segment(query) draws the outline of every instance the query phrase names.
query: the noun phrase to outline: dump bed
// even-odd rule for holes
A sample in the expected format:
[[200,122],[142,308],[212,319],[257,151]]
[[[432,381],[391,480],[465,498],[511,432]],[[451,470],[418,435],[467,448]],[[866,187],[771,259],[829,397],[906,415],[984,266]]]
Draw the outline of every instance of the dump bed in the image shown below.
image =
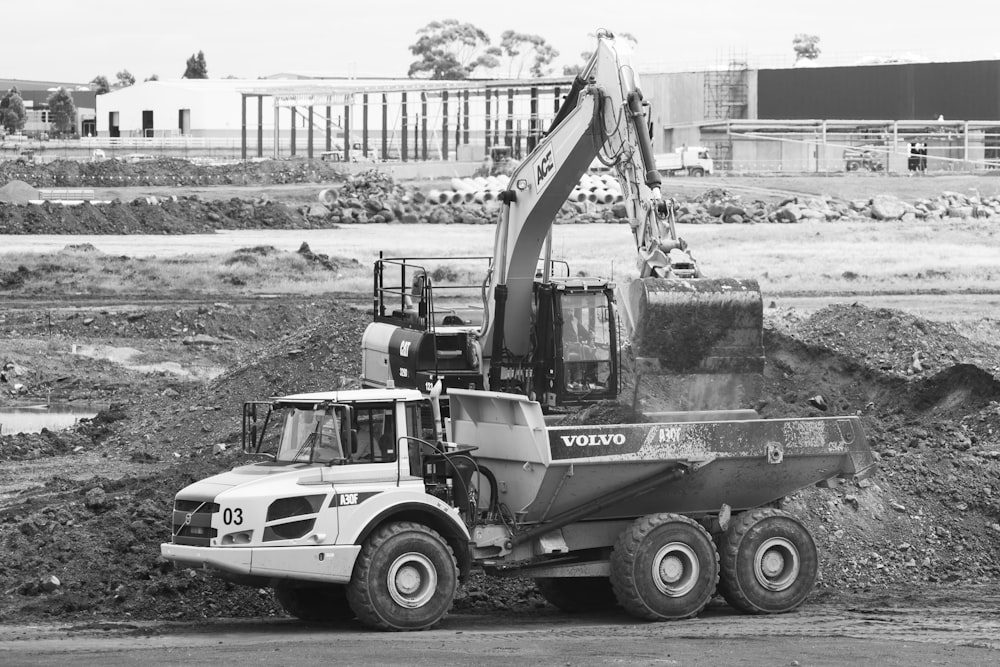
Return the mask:
[[[858,417],[692,421],[546,427],[539,404],[522,396],[492,392],[450,390],[450,438],[460,445],[476,447],[475,458],[497,476],[500,500],[525,523],[543,522],[591,503],[587,519],[627,518],[666,511],[691,514],[717,511],[725,503],[735,511],[760,506],[811,485],[834,478],[864,477],[874,469],[874,462]],[[647,489],[637,496],[629,490]]]

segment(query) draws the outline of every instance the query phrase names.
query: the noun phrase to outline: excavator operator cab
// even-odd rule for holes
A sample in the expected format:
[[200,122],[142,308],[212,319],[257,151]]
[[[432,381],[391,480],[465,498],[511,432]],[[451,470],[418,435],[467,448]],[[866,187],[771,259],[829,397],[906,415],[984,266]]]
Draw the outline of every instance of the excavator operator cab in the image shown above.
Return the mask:
[[572,405],[606,398],[613,399],[617,394],[617,336],[611,292],[605,289],[578,291],[569,289],[556,291],[558,308],[555,316],[557,350],[555,355],[557,404]]

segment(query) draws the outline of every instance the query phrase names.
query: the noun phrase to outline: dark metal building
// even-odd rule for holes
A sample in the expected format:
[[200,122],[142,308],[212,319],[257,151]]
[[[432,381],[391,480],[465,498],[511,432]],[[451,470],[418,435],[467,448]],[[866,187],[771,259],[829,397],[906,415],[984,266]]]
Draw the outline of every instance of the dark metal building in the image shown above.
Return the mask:
[[975,61],[971,62],[923,63],[838,67],[758,70],[757,117],[772,119],[805,119],[809,118],[915,120],[944,118],[950,120],[988,120],[1000,118],[1000,61]]

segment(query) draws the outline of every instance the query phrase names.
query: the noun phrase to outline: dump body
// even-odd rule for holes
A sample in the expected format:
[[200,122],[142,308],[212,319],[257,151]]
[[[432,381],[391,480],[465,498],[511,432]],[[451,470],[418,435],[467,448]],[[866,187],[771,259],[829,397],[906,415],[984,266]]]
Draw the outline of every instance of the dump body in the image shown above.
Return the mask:
[[[842,417],[770,420],[759,419],[596,425],[546,426],[538,404],[516,395],[456,390],[451,391],[451,436],[458,445],[477,447],[475,458],[496,476],[501,501],[514,512],[520,524],[544,523],[603,497],[610,499],[583,517],[587,520],[622,519],[662,512],[705,514],[719,511],[724,503],[736,511],[759,507],[798,490],[832,478],[860,477],[868,474],[875,465],[858,417]],[[635,497],[628,491],[641,485],[648,490]]]

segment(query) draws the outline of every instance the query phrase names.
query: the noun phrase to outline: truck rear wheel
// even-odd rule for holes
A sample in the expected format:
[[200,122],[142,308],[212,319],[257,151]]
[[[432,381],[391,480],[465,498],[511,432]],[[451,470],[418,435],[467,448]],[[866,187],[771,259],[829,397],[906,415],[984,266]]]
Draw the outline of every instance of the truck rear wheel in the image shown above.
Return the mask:
[[604,577],[554,577],[552,578],[536,578],[535,582],[545,600],[562,611],[573,613],[607,610],[616,607],[617,601],[609,579]]
[[818,570],[818,556],[814,541],[805,526],[794,516],[781,510],[766,508],[746,512],[735,519],[720,540],[721,576],[719,591],[732,607],[748,613],[759,614],[788,612],[801,605],[813,588]]
[[426,526],[411,522],[399,522],[384,525],[367,539],[358,557],[347,591],[347,596],[351,607],[363,623],[377,629],[400,631],[427,629],[441,620],[451,607],[457,587],[458,571],[453,551],[439,533]]
[[704,528],[692,520],[681,515],[663,513],[646,516],[637,520],[619,536],[611,556],[611,582],[618,601],[632,615],[649,620],[673,620],[695,616],[707,605],[715,591],[719,576],[719,557],[711,537]]
[[329,623],[354,619],[354,613],[347,601],[346,589],[345,585],[306,584],[298,582],[284,582],[275,587],[275,597],[280,606],[290,615],[304,621],[321,622]]

